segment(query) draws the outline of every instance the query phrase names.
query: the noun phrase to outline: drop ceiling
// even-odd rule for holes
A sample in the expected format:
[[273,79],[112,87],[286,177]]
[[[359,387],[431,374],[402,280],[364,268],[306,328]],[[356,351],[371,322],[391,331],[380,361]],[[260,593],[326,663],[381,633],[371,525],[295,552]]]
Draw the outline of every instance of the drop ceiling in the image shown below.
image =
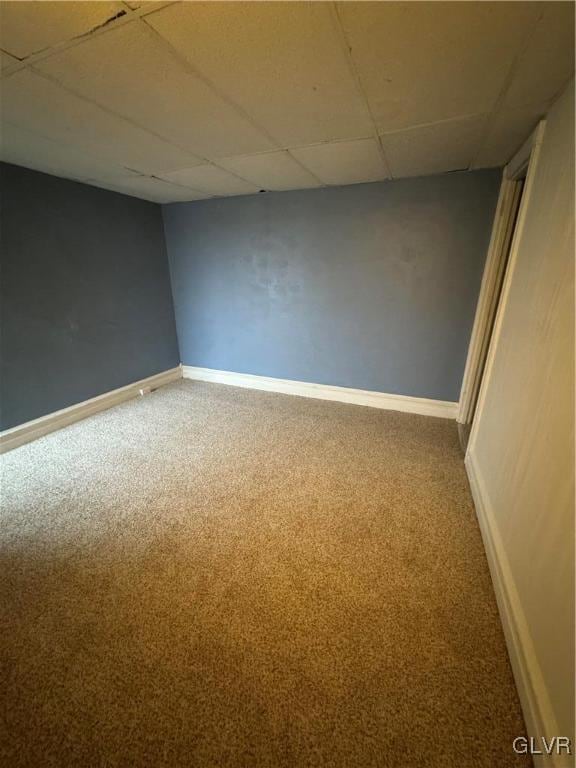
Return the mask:
[[157,202],[172,202],[364,182],[502,165],[509,159],[572,76],[574,69],[574,3],[564,2],[58,2],[0,2],[0,21],[2,134],[1,158],[5,161]]

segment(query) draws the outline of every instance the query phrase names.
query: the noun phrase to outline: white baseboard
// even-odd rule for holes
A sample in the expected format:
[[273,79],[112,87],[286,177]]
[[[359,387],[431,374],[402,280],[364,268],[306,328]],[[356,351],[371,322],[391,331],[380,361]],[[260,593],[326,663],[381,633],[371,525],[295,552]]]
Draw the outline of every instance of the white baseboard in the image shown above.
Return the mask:
[[182,378],[182,370],[179,366],[111,391],[74,405],[46,415],[34,420],[4,431],[0,432],[0,453],[6,452],[54,431],[139,395],[139,389],[153,389],[168,383]]
[[182,365],[183,378],[225,384],[239,387],[269,391],[311,398],[321,399],[423,415],[455,419],[457,414],[458,403],[416,397],[404,396],[337,386],[281,379]]
[[[529,737],[534,737],[538,748],[542,750],[541,737],[561,736],[557,722],[516,585],[484,482],[473,451],[468,450],[465,459],[465,463],[493,583],[510,659]],[[533,755],[535,766],[545,768],[565,768],[573,765],[567,755]]]

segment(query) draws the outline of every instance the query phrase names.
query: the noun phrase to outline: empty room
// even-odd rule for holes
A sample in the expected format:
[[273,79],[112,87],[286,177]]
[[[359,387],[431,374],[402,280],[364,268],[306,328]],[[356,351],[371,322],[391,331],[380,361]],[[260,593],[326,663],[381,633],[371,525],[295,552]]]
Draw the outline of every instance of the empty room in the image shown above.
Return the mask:
[[206,2],[2,0],[0,4],[0,691],[0,765],[10,768],[568,768],[575,767],[574,264],[574,2]]

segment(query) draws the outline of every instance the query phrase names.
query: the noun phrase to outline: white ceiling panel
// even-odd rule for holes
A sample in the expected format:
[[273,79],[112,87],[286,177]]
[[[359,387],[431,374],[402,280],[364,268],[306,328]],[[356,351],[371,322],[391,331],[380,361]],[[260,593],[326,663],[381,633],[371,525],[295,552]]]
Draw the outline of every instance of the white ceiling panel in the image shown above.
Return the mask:
[[201,72],[238,103],[284,147],[371,134],[371,125],[364,103],[356,89],[332,17],[329,3],[287,2],[195,2],[174,5],[146,17],[146,21],[188,58]]
[[172,172],[162,176],[168,180],[194,189],[198,191],[206,193],[205,196],[227,196],[253,194],[259,191],[258,187],[233,175],[218,167],[211,165],[203,165]]
[[515,69],[513,78],[504,100],[504,109],[509,108],[541,103],[553,98],[566,83],[574,71],[574,42],[575,4],[570,2],[549,2],[544,4],[541,17],[531,35],[520,59]]
[[270,149],[274,146],[267,137],[225,101],[181,62],[152,30],[142,21],[136,21],[95,37],[79,46],[72,47],[38,64],[37,68],[76,92],[158,134],[163,138],[203,158],[210,158],[220,155],[246,154]]
[[374,139],[369,138],[352,141],[335,142],[291,149],[291,153],[322,182],[329,185],[341,185],[375,181],[384,179],[387,175],[379,149]]
[[405,177],[432,174],[468,168],[478,147],[486,120],[485,116],[474,116],[415,128],[404,131],[382,135],[381,139],[393,177]]
[[180,186],[155,178],[142,176],[128,178],[122,177],[100,178],[87,180],[88,184],[159,203],[179,202],[205,199],[206,196]]
[[99,175],[106,175],[131,176],[136,174],[113,163],[85,153],[72,147],[57,143],[19,126],[3,122],[0,137],[0,157],[3,161],[42,171],[50,174],[68,178],[84,179]]
[[0,7],[0,47],[20,59],[86,33],[113,18],[118,13],[127,11],[121,2],[60,2],[48,0],[31,0],[27,2],[3,2]]
[[485,139],[479,152],[475,157],[472,164],[472,168],[493,167],[505,164],[523,144],[542,117],[547,113],[547,104],[531,105],[502,111],[496,115],[490,125]]
[[464,115],[491,111],[504,84],[517,51],[530,26],[537,18],[540,3],[490,2],[338,2],[338,11],[364,88],[380,131],[384,132]]
[[28,70],[23,70],[2,81],[2,113],[3,119],[36,131],[43,136],[55,141],[107,159],[140,172],[155,174],[159,172],[192,165],[200,160],[196,157],[158,139],[62,89],[58,86]]
[[276,191],[317,187],[322,185],[314,176],[300,165],[285,151],[219,159],[218,164],[250,182],[260,189]]
[[[79,2],[0,2],[2,119],[8,123],[3,156],[10,162],[75,179],[98,179],[109,185],[125,184],[124,192],[161,201],[258,193],[259,189],[280,190],[375,181],[385,178],[441,173],[461,168],[504,165],[574,72],[574,3],[564,2],[259,2]],[[388,166],[374,133],[378,129]],[[139,180],[125,181],[132,171]]]

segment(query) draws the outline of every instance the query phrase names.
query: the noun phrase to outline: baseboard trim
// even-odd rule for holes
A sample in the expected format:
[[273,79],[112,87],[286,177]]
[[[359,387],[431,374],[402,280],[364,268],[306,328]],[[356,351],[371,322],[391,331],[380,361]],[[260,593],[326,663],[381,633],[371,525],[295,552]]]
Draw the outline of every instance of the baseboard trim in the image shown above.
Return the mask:
[[240,387],[274,392],[312,398],[335,401],[377,408],[451,419],[456,418],[459,403],[414,397],[404,396],[337,386],[289,380],[183,365],[183,378],[230,385]]
[[176,367],[74,405],[46,415],[4,431],[0,432],[0,453],[4,453],[61,428],[130,399],[138,396],[141,389],[154,389],[171,382],[182,378],[182,369],[180,365]]
[[[535,650],[531,635],[486,488],[474,452],[469,450],[464,460],[486,553],[515,680],[529,737],[535,737],[538,747],[542,749],[541,736],[549,738],[560,734],[551,701]],[[533,755],[534,763],[537,768],[564,768],[572,764],[565,755]]]

